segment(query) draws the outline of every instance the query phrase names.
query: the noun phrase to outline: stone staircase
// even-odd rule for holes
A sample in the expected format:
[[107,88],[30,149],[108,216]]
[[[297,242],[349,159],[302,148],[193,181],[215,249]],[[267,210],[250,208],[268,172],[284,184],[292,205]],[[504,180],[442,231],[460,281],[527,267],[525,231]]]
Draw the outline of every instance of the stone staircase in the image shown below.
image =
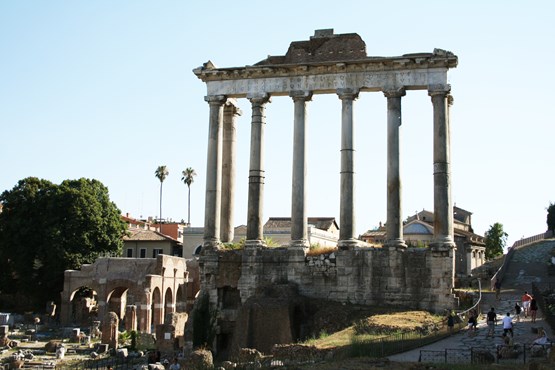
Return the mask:
[[513,255],[508,264],[502,282],[502,287],[503,291],[512,289],[520,292],[526,290],[530,292],[532,283],[541,284],[551,284],[555,285],[555,276],[549,274],[548,269],[551,256],[551,252],[555,247],[555,239],[546,239],[546,240],[516,248]]

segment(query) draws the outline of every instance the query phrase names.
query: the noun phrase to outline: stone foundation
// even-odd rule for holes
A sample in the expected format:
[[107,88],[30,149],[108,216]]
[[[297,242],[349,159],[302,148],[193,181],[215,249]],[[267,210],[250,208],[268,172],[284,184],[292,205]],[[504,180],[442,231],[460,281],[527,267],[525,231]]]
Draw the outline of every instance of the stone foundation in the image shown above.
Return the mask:
[[[207,250],[200,260],[201,290],[208,294],[211,308],[217,312],[218,321],[216,331],[220,336],[233,337],[234,346],[245,344],[266,352],[274,343],[295,342],[294,316],[291,306],[276,305],[272,306],[245,304],[265,287],[286,284],[295,287],[300,295],[307,298],[320,299],[365,306],[375,306],[425,310],[440,313],[457,306],[457,302],[452,292],[454,273],[454,250],[449,248],[442,249],[424,248],[360,248],[339,250],[330,255],[307,257],[302,249],[282,248],[247,247],[243,250],[233,251]],[[246,322],[263,313],[267,321],[294,329],[282,331],[269,324],[248,326],[249,332],[243,332],[242,336],[233,332],[235,327],[247,328]],[[285,337],[271,342],[254,340],[255,336],[262,338],[257,331],[270,328]],[[229,338],[223,341],[226,345],[225,352],[231,351]],[[279,312],[281,319],[268,316],[273,311]],[[218,348],[221,340],[217,338],[214,348]]]

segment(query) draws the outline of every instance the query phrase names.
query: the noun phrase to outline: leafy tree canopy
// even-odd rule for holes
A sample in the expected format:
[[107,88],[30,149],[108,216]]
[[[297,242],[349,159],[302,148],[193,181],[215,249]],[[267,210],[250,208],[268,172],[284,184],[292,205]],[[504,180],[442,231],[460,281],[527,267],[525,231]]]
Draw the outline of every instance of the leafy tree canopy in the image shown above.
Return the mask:
[[0,196],[0,202],[3,207],[0,216],[0,259],[4,264],[0,270],[0,293],[19,294],[31,298],[35,307],[42,307],[47,300],[58,300],[59,294],[63,289],[63,276],[65,269],[79,269],[82,264],[94,262],[98,256],[106,253],[121,254],[123,243],[122,238],[126,231],[126,224],[121,220],[119,208],[109,199],[108,189],[100,182],[93,179],[65,180],[58,186],[46,180],[30,177],[22,180],[11,190],[3,192]]
[[555,203],[551,203],[551,201],[547,209],[547,224],[548,230],[555,232]]
[[494,223],[485,234],[485,251],[486,259],[491,259],[503,254],[504,247],[505,247],[508,235],[503,229],[503,225],[499,223]]

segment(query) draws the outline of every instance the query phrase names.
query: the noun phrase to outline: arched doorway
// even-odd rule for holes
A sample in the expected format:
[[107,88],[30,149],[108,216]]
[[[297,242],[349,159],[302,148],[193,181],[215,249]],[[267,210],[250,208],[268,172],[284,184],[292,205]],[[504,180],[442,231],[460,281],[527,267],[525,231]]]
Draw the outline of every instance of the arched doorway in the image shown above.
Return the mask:
[[115,288],[108,294],[107,299],[107,306],[108,312],[115,312],[120,320],[121,324],[125,318],[125,308],[127,304],[127,293],[129,289],[123,286],[120,286]]
[[98,308],[97,292],[89,286],[81,286],[70,294],[71,310],[71,322],[78,326],[90,326],[93,320],[97,320],[99,306]]
[[[163,323],[162,321],[163,309],[162,298],[160,290],[157,286],[152,293],[152,303],[151,307],[152,317],[151,324],[154,329],[156,326]],[[155,330],[151,328],[151,332],[155,332]]]

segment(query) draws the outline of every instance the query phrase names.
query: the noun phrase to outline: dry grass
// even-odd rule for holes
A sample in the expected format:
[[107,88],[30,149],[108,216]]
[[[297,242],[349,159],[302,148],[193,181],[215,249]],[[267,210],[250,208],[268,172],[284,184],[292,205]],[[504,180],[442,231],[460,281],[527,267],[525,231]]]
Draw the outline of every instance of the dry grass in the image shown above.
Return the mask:
[[316,247],[314,248],[310,248],[308,252],[307,251],[307,256],[317,256],[325,254],[330,254],[335,252],[339,249],[336,247]]
[[304,344],[309,345],[313,345],[319,349],[325,349],[343,347],[349,345],[354,334],[354,328],[350,327],[331,334],[321,333],[319,337],[307,340]]
[[394,332],[397,331],[411,331],[432,324],[439,324],[443,318],[443,317],[432,314],[426,311],[407,311],[403,312],[394,312],[392,313],[375,315],[367,318],[365,324],[369,327],[379,329],[383,329]]
[[[394,312],[386,314],[379,314],[370,316],[360,322],[334,333],[321,333],[318,338],[313,338],[307,341],[303,344],[313,345],[320,349],[325,349],[349,346],[352,342],[353,336],[363,336],[365,340],[378,338],[393,333],[403,331],[411,331],[431,325],[440,323],[443,317],[437,316],[425,311],[404,311],[402,312]],[[362,324],[366,330],[362,333],[357,331]]]

